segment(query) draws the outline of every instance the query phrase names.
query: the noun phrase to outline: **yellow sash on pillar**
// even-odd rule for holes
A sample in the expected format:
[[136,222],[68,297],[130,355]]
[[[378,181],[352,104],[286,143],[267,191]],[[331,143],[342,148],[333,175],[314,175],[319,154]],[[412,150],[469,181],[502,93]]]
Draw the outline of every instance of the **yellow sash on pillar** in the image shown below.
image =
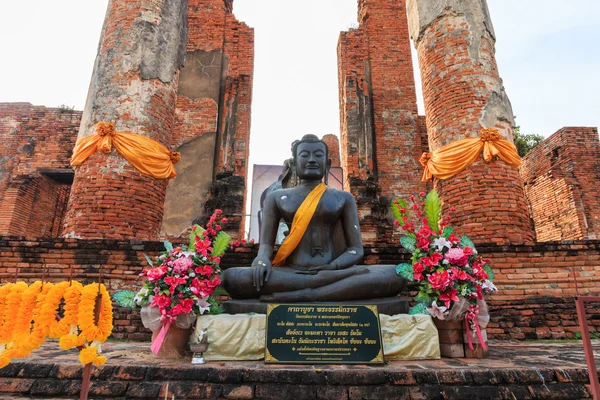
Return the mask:
[[307,229],[322,196],[327,188],[325,184],[321,183],[312,190],[305,199],[297,210],[292,222],[291,231],[280,247],[272,263],[273,266],[279,266],[283,265],[288,257],[298,245]]

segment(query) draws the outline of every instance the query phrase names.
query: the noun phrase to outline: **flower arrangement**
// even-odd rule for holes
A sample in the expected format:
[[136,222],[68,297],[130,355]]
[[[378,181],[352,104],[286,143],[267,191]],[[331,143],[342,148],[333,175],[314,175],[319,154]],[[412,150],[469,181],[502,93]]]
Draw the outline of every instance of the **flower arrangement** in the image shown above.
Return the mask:
[[410,204],[401,199],[395,200],[391,206],[395,219],[394,225],[401,228],[403,235],[400,240],[401,245],[412,253],[411,264],[399,264],[396,269],[398,275],[417,284],[418,292],[415,298],[418,304],[411,309],[410,314],[427,313],[438,319],[465,320],[467,327],[481,336],[478,319],[478,315],[482,306],[484,295],[494,292],[496,288],[493,283],[494,275],[488,260],[478,255],[473,243],[467,236],[457,237],[449,225],[450,217],[441,218],[441,205],[437,192],[433,190],[426,195],[423,191],[417,196],[410,196]]
[[242,244],[237,241],[231,244],[231,237],[222,231],[222,224],[229,222],[222,215],[222,210],[216,209],[210,218],[205,228],[196,225],[192,227],[189,244],[175,247],[169,241],[165,242],[165,250],[155,260],[145,257],[151,266],[140,274],[145,280],[140,291],[136,293],[125,290],[116,292],[113,296],[118,305],[130,308],[141,306],[143,324],[153,330],[162,327],[151,349],[157,354],[168,329],[173,323],[182,328],[192,326],[196,316],[207,314],[217,314],[221,312],[217,298],[223,291],[218,289],[221,282],[220,275],[221,271],[220,266],[221,258],[229,247]]

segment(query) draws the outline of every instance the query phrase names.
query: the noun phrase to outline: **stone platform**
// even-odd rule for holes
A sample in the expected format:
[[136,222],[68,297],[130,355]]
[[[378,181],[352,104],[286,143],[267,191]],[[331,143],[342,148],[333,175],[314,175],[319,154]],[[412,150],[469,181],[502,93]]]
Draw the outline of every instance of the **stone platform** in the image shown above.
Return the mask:
[[[408,313],[409,307],[409,302],[408,298],[400,297],[390,297],[374,299],[337,302],[313,302],[309,304],[340,305],[376,305],[380,314],[393,315]],[[261,314],[266,314],[268,303],[257,301],[259,300],[230,300],[221,303],[224,312],[230,314],[252,313]],[[294,303],[300,305],[303,303]]]
[[[393,362],[380,367],[327,365],[312,366],[266,365],[261,362],[217,362],[193,367],[188,359],[167,361],[154,359],[149,350],[149,343],[115,343],[102,345],[109,360],[106,365],[94,369],[90,398],[139,399],[172,399],[241,399],[292,400],[315,399],[347,400],[370,399],[384,400],[391,399],[574,399],[592,398],[586,385],[589,381],[581,343],[557,344],[491,342],[489,359],[451,359]],[[17,360],[0,371],[0,399],[78,399],[82,369],[76,358],[76,352],[59,350],[57,343],[49,343],[25,360]],[[593,341],[597,359],[600,360],[600,341]]]

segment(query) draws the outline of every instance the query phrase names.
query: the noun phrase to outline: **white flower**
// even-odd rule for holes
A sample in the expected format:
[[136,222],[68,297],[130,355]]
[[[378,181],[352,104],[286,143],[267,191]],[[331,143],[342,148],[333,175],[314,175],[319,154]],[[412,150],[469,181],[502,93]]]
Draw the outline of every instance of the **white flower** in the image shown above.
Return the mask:
[[201,298],[198,298],[196,302],[196,303],[199,308],[199,312],[201,316],[204,312],[205,312],[210,310],[210,306],[212,305],[205,300],[209,297],[205,297]]
[[197,275],[193,272],[191,272],[189,275],[189,277],[193,278]]
[[134,300],[139,307],[142,303],[144,299],[144,297],[148,294],[148,290],[147,288],[143,288],[135,295]]
[[446,265],[451,263],[446,259],[444,258],[442,261],[442,263]]
[[447,307],[443,306],[438,306],[435,301],[434,301],[431,306],[427,308],[427,310],[431,316],[437,318],[441,320],[445,320],[445,312],[447,311]]
[[491,293],[497,290],[497,288],[491,281],[487,280],[482,284],[482,289],[487,290]]
[[452,247],[452,243],[445,238],[443,237],[439,237],[432,242],[432,245],[436,246],[437,250],[437,251],[441,252],[442,251],[444,247],[450,248]]

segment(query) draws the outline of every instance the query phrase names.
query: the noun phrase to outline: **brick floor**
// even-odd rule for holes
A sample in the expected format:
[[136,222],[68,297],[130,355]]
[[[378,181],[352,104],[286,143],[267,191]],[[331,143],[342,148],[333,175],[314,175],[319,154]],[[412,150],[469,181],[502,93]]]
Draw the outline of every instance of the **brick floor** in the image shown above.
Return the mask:
[[[529,343],[491,342],[490,357],[486,359],[451,359],[393,362],[377,367],[356,365],[267,365],[261,362],[215,362],[200,366],[191,366],[189,358],[178,360],[156,360],[149,351],[149,343],[135,343],[113,342],[102,346],[109,360],[107,364],[94,370],[90,398],[153,399],[175,398],[182,399],[358,399],[571,399],[590,398],[589,381],[581,343],[550,344],[541,342]],[[60,350],[56,343],[49,343],[28,358],[19,360],[0,370],[0,399],[33,398],[55,399],[78,398],[82,369],[76,358],[76,352]],[[600,360],[600,341],[595,341],[594,345],[596,360]]]

